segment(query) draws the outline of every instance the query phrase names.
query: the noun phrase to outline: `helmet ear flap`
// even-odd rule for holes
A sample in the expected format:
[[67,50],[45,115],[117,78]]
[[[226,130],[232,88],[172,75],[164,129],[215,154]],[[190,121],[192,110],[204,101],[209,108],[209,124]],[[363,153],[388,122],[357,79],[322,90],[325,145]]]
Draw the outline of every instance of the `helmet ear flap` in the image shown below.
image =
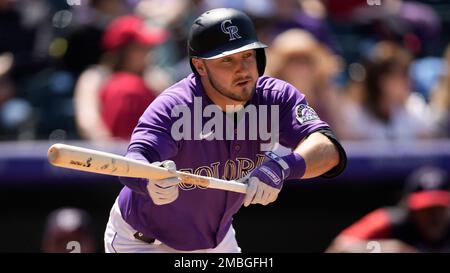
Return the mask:
[[189,58],[190,66],[195,75],[197,75],[198,77],[199,74],[196,69],[192,62],[192,58]]
[[264,48],[260,48],[256,49],[256,55],[258,74],[260,76],[262,76],[264,73],[266,65],[266,56]]

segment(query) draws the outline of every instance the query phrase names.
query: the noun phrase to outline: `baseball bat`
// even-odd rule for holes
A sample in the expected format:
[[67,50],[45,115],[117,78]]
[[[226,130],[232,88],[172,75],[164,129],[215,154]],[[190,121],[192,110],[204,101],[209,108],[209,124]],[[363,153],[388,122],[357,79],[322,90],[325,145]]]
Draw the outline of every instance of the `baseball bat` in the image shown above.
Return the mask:
[[48,151],[48,159],[49,163],[55,166],[88,172],[116,176],[153,179],[163,179],[177,176],[181,182],[189,184],[198,185],[205,188],[210,188],[242,193],[246,194],[247,185],[233,180],[226,180],[203,176],[177,171],[173,173],[162,167],[155,166],[148,163],[132,159],[122,156],[110,153],[64,144],[53,144]]

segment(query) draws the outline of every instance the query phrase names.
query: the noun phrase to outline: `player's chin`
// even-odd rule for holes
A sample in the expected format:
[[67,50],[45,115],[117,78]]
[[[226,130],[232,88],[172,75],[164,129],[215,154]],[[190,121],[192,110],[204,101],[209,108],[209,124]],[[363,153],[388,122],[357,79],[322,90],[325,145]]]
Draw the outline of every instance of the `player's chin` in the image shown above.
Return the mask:
[[256,90],[252,87],[248,87],[245,91],[243,95],[244,99],[243,101],[248,101],[252,98],[255,91]]
[[249,85],[248,86],[238,87],[235,88],[233,93],[237,95],[235,96],[239,101],[244,102],[245,102],[251,99],[254,93],[255,88]]

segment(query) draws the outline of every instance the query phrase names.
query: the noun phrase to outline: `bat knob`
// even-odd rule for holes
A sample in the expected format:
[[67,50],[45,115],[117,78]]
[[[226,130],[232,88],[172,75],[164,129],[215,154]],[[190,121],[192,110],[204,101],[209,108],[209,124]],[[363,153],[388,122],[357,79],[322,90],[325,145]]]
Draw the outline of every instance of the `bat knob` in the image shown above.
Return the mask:
[[47,156],[49,163],[53,164],[55,163],[57,159],[59,154],[58,145],[59,144],[54,144],[48,149]]

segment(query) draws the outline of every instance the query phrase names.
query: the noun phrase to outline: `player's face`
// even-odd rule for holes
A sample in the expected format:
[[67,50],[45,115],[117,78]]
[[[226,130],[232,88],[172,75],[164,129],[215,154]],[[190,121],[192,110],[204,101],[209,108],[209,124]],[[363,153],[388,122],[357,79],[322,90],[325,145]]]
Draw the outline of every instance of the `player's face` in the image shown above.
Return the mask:
[[419,230],[429,241],[434,242],[439,241],[445,234],[448,229],[450,223],[449,214],[449,208],[436,206],[438,207],[432,207],[416,211],[412,213],[413,218],[415,221]]
[[211,86],[222,95],[235,101],[242,102],[246,102],[253,96],[258,75],[256,57],[256,50],[248,50],[220,58],[211,60],[203,60],[208,80]]
[[140,45],[136,43],[130,43],[126,49],[124,59],[123,68],[126,70],[134,73],[141,74],[145,69],[146,68],[149,55],[151,48],[147,46]]
[[281,70],[279,75],[280,79],[284,80],[290,83],[303,93],[311,100],[313,97],[317,97],[317,91],[315,90],[318,84],[322,84],[317,78],[318,74],[318,70],[314,61],[312,57],[306,54],[297,54],[289,57],[286,61],[283,68]]
[[394,70],[382,78],[380,81],[381,88],[384,95],[390,106],[391,105],[403,105],[406,101],[409,96],[411,88],[410,82],[408,74],[408,70],[399,68],[394,68]]

